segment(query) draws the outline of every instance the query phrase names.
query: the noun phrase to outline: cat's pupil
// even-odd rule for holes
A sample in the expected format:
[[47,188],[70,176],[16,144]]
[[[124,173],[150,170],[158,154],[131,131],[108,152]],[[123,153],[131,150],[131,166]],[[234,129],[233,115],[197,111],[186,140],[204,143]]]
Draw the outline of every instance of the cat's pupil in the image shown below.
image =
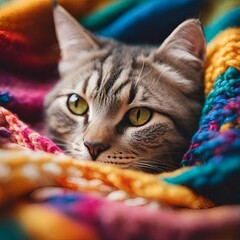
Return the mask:
[[137,122],[138,122],[141,114],[141,110],[139,109],[137,112]]
[[75,108],[77,108],[79,100],[77,96],[75,96],[74,102]]

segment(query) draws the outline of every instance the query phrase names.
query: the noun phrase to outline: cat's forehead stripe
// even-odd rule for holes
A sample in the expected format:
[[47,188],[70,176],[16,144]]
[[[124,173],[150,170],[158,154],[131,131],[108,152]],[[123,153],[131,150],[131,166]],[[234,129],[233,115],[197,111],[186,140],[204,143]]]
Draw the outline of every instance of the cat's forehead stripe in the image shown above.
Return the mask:
[[101,86],[101,89],[105,89],[104,90],[107,95],[111,89],[119,85],[128,78],[131,67],[131,60],[125,61],[125,63],[121,57],[121,53],[117,54],[118,53],[112,53],[112,55],[107,58],[102,64],[102,70],[103,74]]
[[126,80],[119,85],[118,84],[117,88],[114,89],[114,95],[117,96],[123,89],[124,88],[130,84],[131,84],[131,81],[128,77]]
[[126,102],[130,105],[134,100],[137,94],[137,88],[135,84],[132,84],[129,92],[128,102]]
[[85,81],[87,81],[86,86],[85,95],[90,98],[96,86],[97,82],[99,78],[99,74],[98,71],[93,71],[92,75],[91,76],[88,80]]
[[102,75],[100,88],[102,88],[106,83],[109,79],[109,78],[111,75],[112,70],[113,66],[113,56],[111,55],[109,55],[102,64]]

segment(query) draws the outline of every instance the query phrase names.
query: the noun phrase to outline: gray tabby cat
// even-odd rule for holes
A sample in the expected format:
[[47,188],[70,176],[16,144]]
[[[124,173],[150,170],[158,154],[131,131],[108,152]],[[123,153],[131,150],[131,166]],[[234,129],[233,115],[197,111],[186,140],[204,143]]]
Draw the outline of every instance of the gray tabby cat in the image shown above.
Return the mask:
[[92,160],[121,167],[141,170],[154,173],[173,170],[180,167],[180,161],[197,126],[203,100],[203,83],[202,79],[205,53],[205,42],[200,22],[194,19],[188,20],[179,25],[159,48],[147,48],[140,46],[128,46],[110,39],[99,38],[88,32],[71,16],[61,7],[57,5],[54,8],[54,21],[62,58],[59,64],[59,69],[61,80],[48,95],[45,102],[46,114],[49,133],[65,147],[66,152],[81,160]]

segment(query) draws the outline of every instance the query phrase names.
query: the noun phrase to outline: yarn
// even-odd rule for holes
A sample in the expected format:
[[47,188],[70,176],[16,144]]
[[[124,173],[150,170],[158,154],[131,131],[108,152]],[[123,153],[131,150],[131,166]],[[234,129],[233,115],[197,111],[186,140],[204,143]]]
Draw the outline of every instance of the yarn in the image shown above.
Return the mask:
[[[123,170],[94,162],[82,162],[62,154],[60,149],[50,140],[34,131],[8,110],[12,109],[14,113],[19,113],[22,121],[24,116],[34,117],[41,120],[42,98],[49,87],[50,65],[56,66],[56,58],[46,58],[35,51],[38,45],[54,42],[52,33],[49,40],[44,33],[50,29],[44,23],[46,15],[50,16],[48,0],[28,0],[24,1],[12,1],[8,8],[1,10],[1,26],[4,31],[0,33],[0,45],[4,46],[0,55],[1,70],[0,87],[0,103],[9,109],[0,109],[0,185],[0,205],[3,212],[0,227],[0,239],[120,239],[196,239],[200,237],[204,239],[231,239],[239,237],[240,221],[239,206],[225,206],[199,211],[181,208],[208,208],[215,205],[240,203],[240,185],[239,98],[239,29],[235,28],[222,33],[223,38],[216,38],[208,49],[206,69],[206,100],[199,128],[184,159],[183,164],[188,166],[176,171],[157,175],[153,175],[127,170]],[[70,7],[78,2],[74,0],[58,0]],[[36,20],[40,27],[38,32],[32,32]],[[88,2],[81,1],[78,6],[87,6]],[[5,25],[11,17],[15,24]],[[48,73],[46,77],[40,74],[44,71]],[[50,50],[46,56],[54,54]],[[36,46],[31,49],[30,43]],[[148,29],[156,32],[156,28]],[[72,11],[79,11],[73,7]],[[138,206],[129,207],[125,205]]]
[[[239,70],[240,70],[240,28],[230,28],[218,34],[216,38],[208,45],[207,52],[206,60],[205,79],[205,95],[207,96],[213,88],[214,83],[217,77],[221,74],[225,72],[228,68],[232,66]],[[230,76],[227,78],[231,78]]]
[[205,102],[202,115],[199,129],[193,137],[191,146],[185,155],[183,163],[185,165],[193,165],[208,161],[211,156],[217,154],[224,154],[225,151],[232,152],[234,147],[240,147],[233,144],[236,139],[240,139],[240,130],[238,129],[240,125],[240,72],[234,68],[231,67],[223,74],[219,76],[216,80],[213,91],[209,95]]
[[194,134],[189,149],[184,156],[182,163],[185,166],[196,166],[189,170],[175,177],[169,177],[165,179],[168,183],[184,185],[218,204],[240,204],[240,107],[240,28],[227,29],[216,37],[208,48],[206,72],[205,73],[205,92],[207,96],[203,109],[198,131]]
[[[159,204],[168,204],[172,206],[177,206],[193,208],[207,208],[213,206],[212,202],[197,195],[183,186],[178,186],[170,185],[159,179],[158,176],[130,170],[124,170],[108,165],[104,165],[94,162],[79,161],[63,154],[54,155],[41,152],[23,151],[0,151],[1,156],[2,155],[0,167],[11,171],[5,171],[4,178],[6,181],[0,181],[1,194],[0,199],[0,204],[6,200],[18,197],[36,188],[48,186],[59,186],[70,189],[79,190],[107,197],[111,194],[112,196],[115,190],[115,200],[129,200],[138,197],[145,199],[143,204],[151,203],[151,201],[159,202]],[[24,184],[18,184],[18,188],[14,188],[20,178]],[[126,195],[123,197],[118,197],[118,190]],[[44,177],[45,181],[41,181]]]
[[51,153],[57,154],[62,153],[62,150],[52,142],[52,141],[45,137],[32,130],[15,115],[10,112],[2,107],[0,107],[0,148],[2,147],[6,147],[10,143],[16,144],[19,148],[24,148],[34,150],[39,150]]
[[10,102],[11,100],[10,94],[7,92],[3,92],[1,93],[0,91],[0,105],[3,105]]

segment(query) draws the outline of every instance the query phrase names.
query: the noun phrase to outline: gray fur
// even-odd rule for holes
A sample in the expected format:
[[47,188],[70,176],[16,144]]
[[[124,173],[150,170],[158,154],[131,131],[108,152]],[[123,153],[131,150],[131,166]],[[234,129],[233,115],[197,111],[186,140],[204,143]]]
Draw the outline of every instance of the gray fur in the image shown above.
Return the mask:
[[[54,8],[54,17],[57,35],[62,55],[62,59],[59,65],[61,80],[47,96],[45,104],[49,134],[63,146],[66,152],[81,160],[92,160],[86,142],[96,142],[108,147],[98,155],[95,161],[115,165],[124,168],[129,168],[152,172],[170,171],[179,167],[181,158],[188,145],[192,135],[197,127],[203,100],[203,87],[202,78],[205,48],[205,44],[202,31],[198,20],[189,20],[185,22],[174,31],[159,48],[154,49],[142,47],[130,46],[108,39],[97,38],[85,30],[66,12],[59,5]],[[134,107],[142,106],[149,108],[153,110],[152,118],[145,125],[137,127],[130,125],[127,119],[129,110]],[[66,102],[70,93],[76,93],[88,101],[89,109],[86,115],[82,116],[73,115],[68,109]],[[74,37],[82,41],[75,41]],[[68,31],[69,39],[66,37]]]

